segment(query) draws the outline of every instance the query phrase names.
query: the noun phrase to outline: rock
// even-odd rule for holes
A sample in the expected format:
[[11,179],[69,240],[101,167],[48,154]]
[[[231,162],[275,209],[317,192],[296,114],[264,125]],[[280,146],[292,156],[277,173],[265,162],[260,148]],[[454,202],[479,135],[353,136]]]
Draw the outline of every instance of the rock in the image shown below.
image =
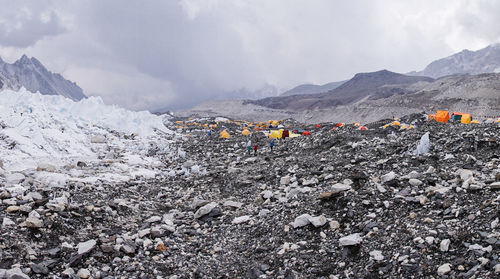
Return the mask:
[[263,199],[268,199],[272,197],[274,196],[272,195],[274,195],[272,191],[266,190],[262,192],[261,191],[261,195]]
[[382,183],[386,183],[395,179],[396,178],[396,174],[392,171],[386,174],[381,176],[380,179]]
[[24,274],[20,268],[12,268],[14,269],[10,269],[5,272],[5,278],[8,279],[28,279],[30,278],[28,275]]
[[282,177],[281,177],[280,181],[280,185],[286,185],[290,184],[290,176],[284,176]]
[[2,228],[6,228],[6,227],[15,225],[16,223],[14,222],[10,219],[6,217],[4,217],[2,223]]
[[351,186],[339,183],[335,183],[331,188],[331,191],[321,193],[318,197],[320,199],[324,200],[329,199],[338,194],[351,189],[353,188]]
[[490,184],[490,189],[495,190],[496,190],[500,189],[500,182],[494,182]]
[[223,206],[228,207],[239,208],[244,205],[243,204],[243,203],[233,201],[229,200],[225,202],[224,202]]
[[409,184],[416,187],[421,185],[424,183],[418,179],[411,178],[413,179],[409,179]]
[[28,217],[25,222],[26,226],[30,228],[39,228],[43,227],[43,221],[41,219],[33,217]]
[[126,244],[122,246],[121,247],[121,251],[122,251],[127,254],[134,254],[135,252],[135,247],[134,247],[130,245]]
[[449,246],[451,242],[449,239],[445,239],[440,242],[440,250],[444,252],[448,251],[449,250]]
[[53,165],[45,163],[41,163],[43,164],[39,164],[37,168],[37,172],[38,171],[55,172],[56,171],[56,167]]
[[312,217],[308,214],[304,214],[295,218],[293,225],[294,228],[302,227],[308,225],[310,223],[309,218],[311,218]]
[[80,278],[85,279],[90,277],[91,275],[90,271],[87,269],[80,269],[79,271],[78,269],[77,276]]
[[97,136],[93,136],[91,139],[91,143],[104,143],[106,142],[106,138],[104,136],[100,135],[95,135]]
[[149,223],[154,223],[162,221],[162,217],[158,216],[153,216],[151,217],[144,221],[144,222]]
[[377,250],[374,250],[369,253],[370,257],[374,259],[376,261],[380,261],[384,260],[384,256],[383,256],[381,251]]
[[363,240],[359,233],[355,233],[341,238],[339,240],[339,245],[342,246],[348,246],[359,245]]
[[468,180],[468,179],[473,177],[473,172],[471,170],[465,169],[463,169],[459,171],[459,175],[461,179],[462,180],[464,181]]
[[41,274],[48,275],[49,271],[49,270],[46,265],[40,264],[33,264],[30,266],[32,271],[37,274]]
[[314,225],[312,226],[319,227],[320,227],[326,224],[327,223],[327,219],[322,215],[318,216],[309,218],[310,223]]
[[438,275],[441,276],[446,274],[450,272],[451,270],[451,265],[448,263],[446,263],[440,266],[439,267],[437,271]]
[[89,253],[90,251],[94,249],[97,243],[97,241],[92,239],[84,242],[82,242],[77,245],[78,253],[80,255]]
[[201,207],[195,212],[194,217],[196,219],[200,218],[201,217],[210,213],[213,209],[217,207],[218,204],[215,202],[211,202]]
[[295,218],[293,225],[294,228],[302,227],[311,224],[317,227],[324,226],[322,225],[326,224],[327,220],[323,215],[314,217],[308,214],[304,214]]
[[6,210],[7,212],[8,213],[14,213],[19,211],[20,207],[18,206],[9,206],[9,208],[8,206]]
[[330,222],[329,225],[331,229],[335,230],[339,228],[340,228],[340,223],[338,221],[334,220]]
[[500,274],[500,264],[496,264],[494,267],[494,272],[498,274],[499,272]]
[[232,224],[239,224],[247,222],[250,220],[250,216],[246,215],[238,217],[237,217],[233,219]]

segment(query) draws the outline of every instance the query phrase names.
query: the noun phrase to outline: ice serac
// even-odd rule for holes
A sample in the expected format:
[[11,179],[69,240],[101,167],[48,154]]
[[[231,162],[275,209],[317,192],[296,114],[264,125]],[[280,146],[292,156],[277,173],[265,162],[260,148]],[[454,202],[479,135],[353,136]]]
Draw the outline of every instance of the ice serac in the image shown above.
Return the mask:
[[19,90],[22,86],[32,93],[39,92],[44,95],[60,95],[76,101],[86,98],[82,90],[77,84],[66,79],[59,74],[48,71],[39,60],[33,57],[29,59],[25,54],[19,59],[12,64],[6,63],[0,59],[0,89],[6,89]]

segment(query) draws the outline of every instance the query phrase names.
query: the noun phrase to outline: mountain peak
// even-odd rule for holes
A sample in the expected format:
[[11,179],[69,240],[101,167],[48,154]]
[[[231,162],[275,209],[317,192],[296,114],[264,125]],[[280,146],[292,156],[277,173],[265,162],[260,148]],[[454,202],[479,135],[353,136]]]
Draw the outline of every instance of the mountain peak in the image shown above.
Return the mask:
[[3,85],[0,88],[17,90],[22,87],[26,88],[29,92],[39,92],[45,95],[60,95],[76,101],[86,98],[81,88],[73,82],[67,80],[60,75],[49,71],[44,67],[40,61],[33,57],[29,59],[25,54],[12,64],[7,63],[3,63],[0,69],[0,75],[3,79],[2,81]]
[[25,55],[27,54],[23,54],[21,57],[21,58],[14,62],[14,64],[19,65],[23,64],[24,65],[31,64],[31,60]]

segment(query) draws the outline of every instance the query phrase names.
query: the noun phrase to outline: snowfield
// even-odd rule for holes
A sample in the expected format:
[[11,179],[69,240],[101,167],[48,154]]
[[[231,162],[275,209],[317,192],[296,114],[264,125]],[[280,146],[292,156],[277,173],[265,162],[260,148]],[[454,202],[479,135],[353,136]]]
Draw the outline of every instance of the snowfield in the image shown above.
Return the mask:
[[44,175],[38,174],[40,179],[47,179],[58,184],[63,184],[69,179],[91,181],[99,179],[115,181],[122,181],[138,175],[154,176],[153,167],[162,163],[145,155],[152,146],[168,151],[168,141],[161,138],[174,133],[165,127],[162,117],[154,115],[146,111],[140,112],[129,111],[119,107],[105,105],[101,98],[93,97],[76,102],[61,96],[50,96],[30,93],[23,88],[18,92],[7,90],[0,92],[0,156],[5,171],[14,173],[39,169],[46,169],[45,165],[58,168],[69,165],[75,166],[78,161],[88,164],[95,164],[101,159],[115,159],[120,158],[120,162],[113,162],[105,173],[94,175],[83,175],[82,171],[74,169],[64,174],[44,172]]

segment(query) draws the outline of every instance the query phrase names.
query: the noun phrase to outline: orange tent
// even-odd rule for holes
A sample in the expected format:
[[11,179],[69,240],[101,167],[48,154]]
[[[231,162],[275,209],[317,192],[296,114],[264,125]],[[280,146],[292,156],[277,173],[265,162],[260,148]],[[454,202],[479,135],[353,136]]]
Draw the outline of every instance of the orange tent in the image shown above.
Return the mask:
[[435,118],[436,121],[440,122],[447,123],[451,117],[450,116],[448,111],[437,111]]
[[306,131],[302,133],[302,135],[306,136],[304,135],[310,135],[312,134],[308,131]]

